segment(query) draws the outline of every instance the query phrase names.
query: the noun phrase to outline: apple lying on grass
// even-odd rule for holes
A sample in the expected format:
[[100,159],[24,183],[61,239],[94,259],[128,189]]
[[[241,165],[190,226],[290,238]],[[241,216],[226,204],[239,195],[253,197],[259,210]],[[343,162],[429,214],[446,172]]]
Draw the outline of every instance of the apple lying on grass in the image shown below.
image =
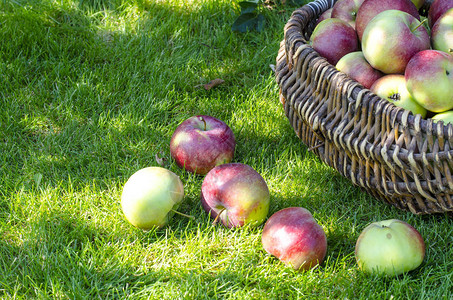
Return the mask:
[[184,197],[184,187],[179,177],[174,173],[164,168],[158,167],[147,167],[136,172],[128,179],[123,188],[121,199],[121,204],[122,210],[127,220],[133,225],[144,230],[149,230],[155,227],[159,228],[165,226],[176,211]]
[[355,255],[359,268],[367,273],[372,273],[390,276],[395,276],[416,269],[423,261],[425,254],[425,243],[420,233],[413,227],[407,223],[400,220],[392,219],[378,222],[374,222],[367,226],[360,234],[355,247]]
[[265,223],[262,234],[262,241],[263,247],[267,253],[276,257],[281,261],[295,270],[307,270],[313,268],[318,265],[324,260],[327,249],[327,239],[325,233],[322,228],[307,209],[300,207],[290,207],[281,210],[273,214]]
[[172,136],[170,143],[170,153],[179,167],[191,172],[204,175],[217,165],[231,162],[233,158],[236,144],[234,134],[228,125],[219,119],[210,116],[202,115],[198,115],[187,119],[178,126]]
[[226,163],[218,166],[209,171],[203,181],[201,189],[201,203],[203,208],[215,221],[220,220],[225,227],[241,227],[248,224],[252,226],[260,225],[266,219],[269,209],[270,195],[268,187],[262,176],[250,166],[242,163]]
[[369,89],[377,79],[381,78],[384,74],[378,70],[374,69],[366,60],[361,51],[357,51],[346,54],[337,62],[336,67],[338,70],[346,74],[351,78],[355,80],[364,86],[364,87]]
[[430,49],[430,37],[425,27],[413,16],[405,12],[398,10],[386,10],[375,16],[368,24],[363,33],[362,40],[362,51],[367,61],[375,68],[387,74],[393,74],[398,73],[403,74],[407,64],[414,54],[423,50]]
[[356,33],[353,27],[352,27],[346,22],[337,18],[329,18],[324,20],[317,25],[311,35],[309,43],[322,57],[326,58],[329,63],[335,65],[341,57],[351,52],[357,51],[358,47],[358,42]]
[[436,113],[446,111],[453,108],[453,56],[442,51],[434,50],[424,50],[414,55],[407,65],[405,72],[406,85],[407,89],[414,99],[421,105],[428,110]]
[[406,85],[406,81],[404,75],[398,74],[391,74],[383,76],[379,79],[371,86],[370,90],[377,95],[387,100],[397,106],[406,109],[410,111],[414,114],[420,114],[424,119],[427,113],[427,110],[415,101],[407,90]]

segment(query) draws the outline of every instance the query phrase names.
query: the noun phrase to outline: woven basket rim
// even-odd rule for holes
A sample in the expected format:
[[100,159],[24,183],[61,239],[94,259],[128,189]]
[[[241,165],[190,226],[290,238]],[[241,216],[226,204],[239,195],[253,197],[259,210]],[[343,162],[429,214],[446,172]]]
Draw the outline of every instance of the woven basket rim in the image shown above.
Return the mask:
[[[453,138],[453,124],[450,123],[446,124],[441,120],[435,122],[430,118],[422,118],[421,115],[415,115],[411,112],[397,106],[392,103],[390,104],[397,110],[401,110],[397,113],[396,118],[393,122],[398,123],[403,125],[415,123],[420,125],[420,130],[425,133],[429,132],[434,134],[436,136],[442,136],[448,139]],[[321,55],[309,45],[308,41],[300,33],[300,36],[286,36],[286,25],[285,28],[285,41],[288,38],[292,38],[300,41],[308,51],[312,51],[314,58],[324,60],[329,66],[332,76],[347,75],[341,71],[337,70],[335,66],[331,64]],[[308,10],[316,14],[316,11],[323,12],[321,6],[317,6],[318,3],[331,7],[339,0],[315,0],[295,10],[287,24],[291,22],[292,18],[301,11]],[[357,95],[365,90],[365,93],[369,93],[378,98],[381,104],[387,104],[391,102],[375,94],[370,90],[364,87],[354,79],[347,77],[350,80],[358,85],[352,90],[351,94],[355,99]],[[427,11],[433,0],[425,0],[424,4],[420,11]],[[287,59],[290,64],[292,58]],[[453,150],[450,151],[453,155]]]

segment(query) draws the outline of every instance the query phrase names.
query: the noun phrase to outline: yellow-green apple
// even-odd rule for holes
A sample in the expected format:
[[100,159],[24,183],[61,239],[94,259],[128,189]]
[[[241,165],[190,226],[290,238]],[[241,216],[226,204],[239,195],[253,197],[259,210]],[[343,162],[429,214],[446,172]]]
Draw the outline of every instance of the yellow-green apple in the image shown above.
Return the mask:
[[415,269],[420,266],[423,261],[425,254],[425,243],[420,233],[412,226],[406,222],[394,219],[370,223],[360,234],[355,247],[355,255],[359,268],[367,273],[372,273],[390,276],[395,276]]
[[162,167],[148,167],[139,170],[132,175],[124,185],[121,197],[121,204],[122,210],[127,220],[133,225],[144,230],[148,230],[154,227],[160,228],[166,225],[184,198],[184,187],[179,177],[174,173]]
[[453,0],[434,0],[431,4],[428,11],[428,20],[430,28],[435,24],[438,18],[451,8],[453,8]]
[[436,123],[440,121],[442,121],[444,125],[448,124],[449,123],[453,124],[453,111],[449,110],[444,112],[435,114],[432,118],[433,122]]
[[420,20],[420,16],[418,11],[415,5],[409,0],[365,0],[362,4],[357,13],[356,22],[356,29],[359,39],[361,40],[366,27],[369,22],[378,14],[386,10],[400,10],[408,13],[415,17],[416,19]]
[[226,163],[218,166],[209,171],[203,181],[201,189],[201,203],[204,210],[215,220],[220,219],[223,225],[230,228],[235,227],[241,227],[247,224],[254,226],[261,224],[267,216],[269,208],[270,199],[270,195],[268,187],[263,177],[249,165],[240,163]]
[[214,117],[203,115],[197,115],[187,119],[177,127],[172,136],[170,143],[170,152],[179,167],[191,172],[204,175],[217,165],[231,162],[233,158],[236,144],[233,132],[229,126],[224,122]]
[[405,68],[412,56],[418,52],[426,49],[430,49],[430,37],[425,27],[413,16],[405,12],[398,10],[386,10],[375,16],[368,24],[362,36],[362,51],[367,61],[375,68],[387,74],[404,73]]
[[302,207],[288,207],[273,214],[265,223],[262,234],[262,245],[266,252],[276,257],[281,261],[295,270],[308,270],[318,265],[324,260],[327,249],[327,239],[325,233],[322,228],[316,221],[310,212],[306,209]]
[[412,97],[408,91],[406,87],[406,81],[404,75],[400,74],[391,74],[383,76],[379,79],[371,86],[370,90],[374,93],[382,98],[387,100],[397,106],[406,109],[410,111],[414,114],[420,114],[423,118],[427,115],[427,110],[415,101]]
[[337,62],[336,67],[339,71],[343,72],[356,81],[363,85],[364,87],[369,89],[375,81],[383,76],[384,74],[378,70],[374,69],[366,60],[361,51],[356,51],[347,54],[344,56]]
[[424,50],[414,55],[407,65],[405,72],[406,86],[409,92],[416,101],[428,110],[437,113],[449,110],[453,108],[453,56],[442,51],[434,50]]
[[330,18],[320,22],[315,28],[311,35],[309,42],[313,48],[331,64],[335,65],[341,57],[348,53],[353,52],[358,50],[358,42],[356,33],[353,27],[352,27],[346,22],[337,18]]
[[357,12],[359,8],[364,1],[365,0],[338,0],[334,5],[332,9],[331,17],[333,18],[337,18],[341,19],[345,21],[355,29],[355,22],[357,14]]
[[432,49],[443,51],[453,56],[453,7],[447,11],[440,17],[438,18],[436,22],[433,26],[431,32]]
[[322,21],[326,19],[331,18],[331,15],[333,8],[330,8],[328,9],[321,14],[317,20],[316,25]]

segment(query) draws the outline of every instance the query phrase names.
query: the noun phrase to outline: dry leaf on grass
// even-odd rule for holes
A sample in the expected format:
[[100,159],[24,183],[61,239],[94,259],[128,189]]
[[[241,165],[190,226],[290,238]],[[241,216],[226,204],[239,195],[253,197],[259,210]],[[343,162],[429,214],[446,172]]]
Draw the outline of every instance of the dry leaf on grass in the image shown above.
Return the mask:
[[203,87],[207,90],[209,90],[224,83],[225,81],[222,79],[219,78],[212,80],[208,83],[203,85]]
[[[164,167],[166,159],[164,158],[166,157],[161,157],[157,154],[155,154],[155,157],[157,164],[163,167]],[[160,153],[161,155],[163,154],[161,153]]]

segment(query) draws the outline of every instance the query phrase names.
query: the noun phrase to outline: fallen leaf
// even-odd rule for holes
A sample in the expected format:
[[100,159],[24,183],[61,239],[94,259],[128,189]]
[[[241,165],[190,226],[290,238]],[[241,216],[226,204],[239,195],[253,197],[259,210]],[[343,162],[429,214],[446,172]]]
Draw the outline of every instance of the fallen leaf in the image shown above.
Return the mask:
[[207,90],[209,90],[224,83],[225,81],[219,78],[212,80],[208,83],[203,85],[203,87]]
[[160,155],[156,154],[155,153],[155,157],[157,164],[158,164],[163,167],[165,164],[165,160],[166,160],[163,156],[162,158],[158,156]]

